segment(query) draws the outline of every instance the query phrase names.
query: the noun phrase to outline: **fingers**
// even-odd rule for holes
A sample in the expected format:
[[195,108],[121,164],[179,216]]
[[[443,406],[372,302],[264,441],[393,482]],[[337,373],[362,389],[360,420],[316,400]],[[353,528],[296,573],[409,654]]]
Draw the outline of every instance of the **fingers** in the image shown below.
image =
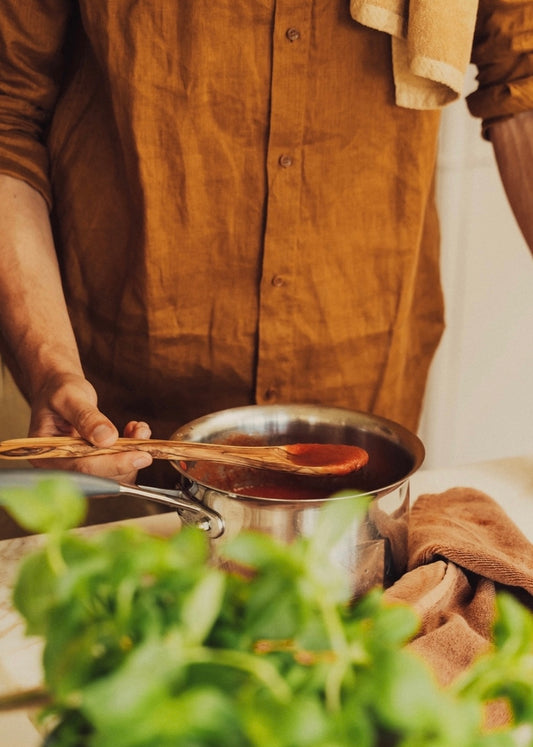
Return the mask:
[[[29,436],[62,435],[78,435],[99,447],[108,447],[113,445],[118,437],[118,431],[112,422],[98,409],[96,393],[91,384],[81,376],[66,375],[47,384],[33,403]],[[138,470],[151,465],[152,456],[142,451],[125,451],[115,454],[94,456],[72,459],[68,458],[43,460],[39,459],[32,462],[33,466],[50,469],[69,470],[106,477],[123,482],[135,482]],[[131,421],[125,426],[124,433],[126,437],[146,439],[151,437],[150,427],[143,421]]]
[[75,459],[46,459],[30,460],[33,466],[40,468],[81,472],[85,474],[106,477],[119,482],[134,483],[137,477],[138,470],[148,466],[151,462],[151,456],[142,452],[128,452],[122,454],[84,457]]
[[[142,451],[127,451],[116,454],[84,457],[75,459],[66,458],[58,459],[46,459],[33,460],[32,464],[37,467],[50,469],[69,470],[110,478],[119,482],[132,483],[136,481],[138,471],[150,465],[153,460],[151,455]],[[124,436],[134,438],[150,438],[151,432],[149,425],[143,422],[132,421],[124,428]]]
[[151,438],[152,433],[150,427],[146,422],[142,421],[131,421],[127,423],[124,429],[123,435],[128,438],[147,439]]
[[73,380],[66,379],[59,388],[50,395],[50,404],[53,411],[59,413],[64,420],[71,424],[80,436],[97,446],[104,447],[113,445],[119,435],[116,426],[97,408],[97,397],[94,389],[88,381],[77,377]]
[[98,409],[96,393],[92,385],[82,376],[70,374],[55,376],[45,383],[32,402],[32,414],[30,428],[30,435],[78,435],[98,446],[103,447],[111,446],[118,437],[118,431],[112,422]]

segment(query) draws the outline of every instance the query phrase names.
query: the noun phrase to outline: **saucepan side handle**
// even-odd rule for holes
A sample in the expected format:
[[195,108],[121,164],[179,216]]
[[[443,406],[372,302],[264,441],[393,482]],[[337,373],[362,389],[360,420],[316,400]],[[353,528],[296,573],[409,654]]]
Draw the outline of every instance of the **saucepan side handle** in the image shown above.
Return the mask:
[[206,532],[210,539],[216,539],[223,534],[225,527],[224,521],[221,515],[213,509],[206,506],[184,491],[178,490],[169,490],[144,486],[136,486],[120,484],[120,492],[160,503],[167,506],[175,508],[182,522],[187,525],[196,526]]
[[43,480],[52,479],[63,479],[68,478],[82,494],[88,497],[95,496],[116,495],[120,493],[119,484],[113,480],[71,471],[56,470],[35,468],[27,468],[23,469],[0,469],[0,488],[20,487],[29,489],[36,488]]
[[189,525],[194,525],[204,530],[209,537],[213,539],[220,536],[224,531],[224,522],[221,516],[215,511],[177,490],[167,490],[120,483],[113,480],[92,475],[88,475],[77,472],[31,468],[25,469],[0,469],[0,488],[18,487],[33,488],[46,479],[67,477],[83,495],[90,498],[95,497],[126,495],[134,496],[170,507],[175,509],[183,522]]

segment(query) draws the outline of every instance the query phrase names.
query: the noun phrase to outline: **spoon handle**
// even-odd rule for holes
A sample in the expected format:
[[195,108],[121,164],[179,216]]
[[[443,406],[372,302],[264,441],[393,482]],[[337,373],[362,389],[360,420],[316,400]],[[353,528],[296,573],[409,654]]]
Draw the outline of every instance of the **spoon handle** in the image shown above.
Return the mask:
[[58,437],[42,437],[13,439],[0,442],[0,457],[12,459],[67,458],[113,454],[134,450],[148,452],[154,459],[173,460],[177,459],[190,460],[203,459],[208,460],[232,462],[236,459],[265,458],[284,460],[283,447],[256,446],[241,446],[153,439],[119,438],[111,447],[97,447],[78,437]]

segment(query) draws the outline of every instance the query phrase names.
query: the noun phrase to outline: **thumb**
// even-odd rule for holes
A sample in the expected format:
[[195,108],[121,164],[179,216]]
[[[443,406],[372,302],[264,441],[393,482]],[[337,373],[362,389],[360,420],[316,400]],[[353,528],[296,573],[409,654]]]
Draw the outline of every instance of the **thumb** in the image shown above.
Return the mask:
[[54,410],[63,418],[74,427],[80,436],[95,445],[101,447],[111,446],[119,436],[116,426],[97,408],[95,392],[92,388],[88,391],[84,388],[71,387],[63,389],[61,393],[63,397],[59,396],[60,402],[56,400]]
[[107,447],[112,445],[118,437],[118,431],[111,421],[107,418],[98,410],[96,410],[94,416],[90,416],[90,420],[95,422],[90,424],[87,430],[87,435],[84,434],[84,430],[82,426],[78,426],[77,429],[81,436],[95,445],[101,447]]

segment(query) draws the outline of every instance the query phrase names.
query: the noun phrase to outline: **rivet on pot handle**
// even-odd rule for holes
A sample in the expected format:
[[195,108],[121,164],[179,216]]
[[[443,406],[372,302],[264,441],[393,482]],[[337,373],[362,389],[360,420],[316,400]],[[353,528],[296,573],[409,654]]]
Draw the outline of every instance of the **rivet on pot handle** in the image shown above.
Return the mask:
[[140,486],[120,484],[120,494],[128,494],[156,502],[175,508],[183,524],[196,526],[206,532],[210,539],[216,539],[224,533],[225,526],[223,518],[219,513],[196,500],[190,495],[179,490],[170,490]]

